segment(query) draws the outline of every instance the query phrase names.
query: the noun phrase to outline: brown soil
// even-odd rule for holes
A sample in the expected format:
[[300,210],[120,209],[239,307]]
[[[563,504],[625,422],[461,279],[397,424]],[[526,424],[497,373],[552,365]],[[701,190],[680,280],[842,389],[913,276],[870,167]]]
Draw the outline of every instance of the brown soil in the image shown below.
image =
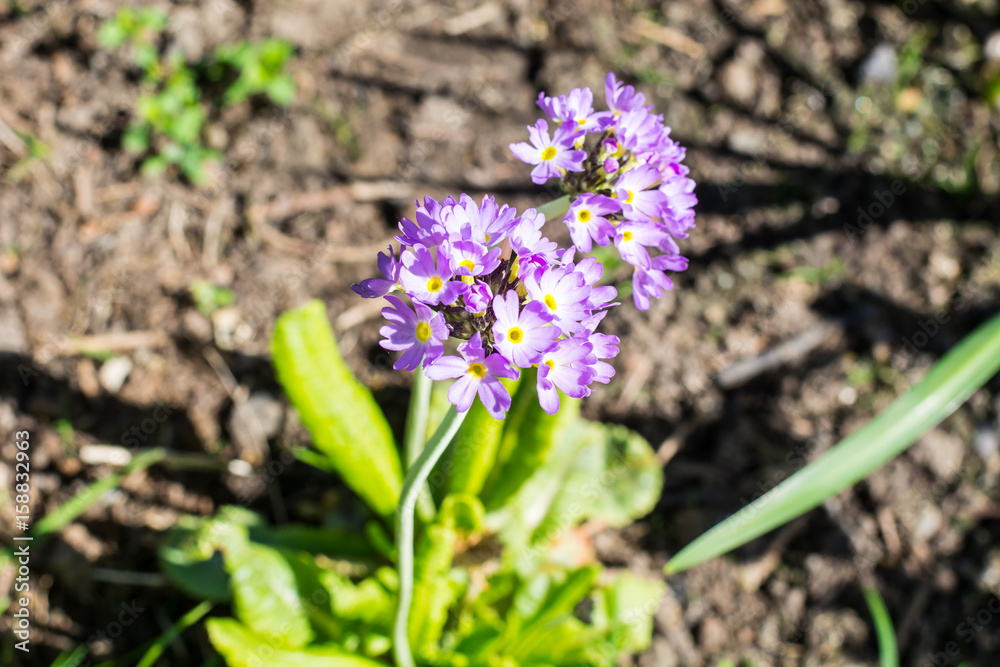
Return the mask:
[[[170,36],[192,60],[223,42],[274,35],[294,42],[298,102],[283,111],[258,101],[213,115],[208,133],[226,155],[209,188],[196,189],[173,175],[147,181],[119,144],[139,87],[127,56],[96,45],[96,27],[123,2],[0,2],[0,288],[0,480],[13,487],[14,431],[31,431],[33,516],[39,517],[109,469],[80,461],[84,445],[121,442],[133,426],[156,423],[144,443],[250,462],[263,474],[267,453],[240,422],[243,394],[270,420],[275,495],[258,479],[157,467],[133,477],[35,552],[32,655],[14,656],[8,618],[0,620],[3,664],[48,665],[58,652],[89,640],[93,662],[122,654],[164,631],[192,602],[131,573],[155,573],[157,540],[181,512],[206,513],[240,498],[273,517],[315,522],[342,497],[324,476],[276,454],[307,437],[282,401],[269,364],[267,342],[277,314],[312,297],[325,300],[343,352],[354,370],[387,406],[405,404],[408,380],[377,345],[378,305],[360,301],[348,285],[374,272],[374,258],[416,196],[490,192],[520,209],[547,200],[506,148],[537,115],[536,93],[589,85],[600,91],[604,72],[613,69],[646,92],[687,147],[700,201],[697,231],[682,245],[692,262],[672,293],[646,313],[619,307],[604,326],[623,340],[616,381],[587,400],[587,416],[628,424],[649,438],[667,463],[664,496],[652,516],[629,529],[598,534],[597,552],[607,564],[654,574],[684,545],[865,422],[911,384],[947,349],[995,311],[1000,290],[1000,242],[997,238],[1000,116],[979,91],[998,66],[998,7],[991,1],[918,3],[762,0],[429,2],[288,0],[278,3],[226,0],[158,2],[171,15]],[[728,556],[671,578],[650,651],[634,660],[640,665],[876,665],[878,649],[861,584],[876,583],[895,622],[905,665],[1000,663],[1000,617],[987,609],[1000,593],[1000,388],[995,380],[903,456],[806,517]],[[236,304],[208,318],[197,311],[187,287],[196,277],[233,290]],[[874,80],[863,63],[884,42],[914,74],[900,85]],[[168,650],[161,664],[201,665],[212,652],[199,628]],[[104,356],[83,354],[82,339],[132,363],[120,389]],[[107,636],[124,603],[143,609],[123,634]],[[12,502],[0,503],[0,533],[13,534]],[[27,155],[28,134],[50,148],[42,160]],[[778,364],[754,364],[773,349],[783,352]]]

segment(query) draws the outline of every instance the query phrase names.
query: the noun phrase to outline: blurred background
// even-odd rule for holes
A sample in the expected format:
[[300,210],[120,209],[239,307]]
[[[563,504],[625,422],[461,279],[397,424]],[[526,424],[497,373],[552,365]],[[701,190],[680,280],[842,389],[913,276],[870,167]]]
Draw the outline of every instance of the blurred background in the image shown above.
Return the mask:
[[[657,447],[667,475],[664,494],[653,514],[631,528],[598,532],[592,542],[602,562],[656,576],[671,553],[808,462],[885,407],[957,341],[996,310],[1000,293],[1000,111],[1000,9],[996,0],[909,0],[898,2],[753,0],[433,2],[192,0],[153,3],[168,19],[152,41],[153,55],[178,52],[186,63],[203,63],[228,44],[279,39],[291,46],[262,56],[282,72],[234,101],[208,102],[195,127],[199,156],[170,154],[170,132],[186,132],[175,106],[143,107],[147,50],[119,44],[102,24],[127,3],[98,0],[0,1],[0,535],[14,535],[14,431],[32,433],[32,516],[38,518],[114,468],[114,447],[165,446],[189,458],[132,475],[34,553],[33,654],[17,664],[47,664],[61,651],[86,641],[97,664],[157,636],[191,605],[159,576],[155,546],[179,516],[241,501],[275,519],[318,523],[349,494],[341,484],[286,455],[309,438],[283,399],[271,369],[267,345],[276,315],[312,297],[323,299],[350,367],[401,420],[410,380],[377,344],[381,303],[361,301],[349,285],[376,272],[374,258],[417,197],[491,193],[522,210],[550,199],[507,149],[539,115],[534,99],[589,84],[603,106],[603,76],[610,70],[645,93],[685,147],[700,201],[696,231],[681,245],[691,267],[647,314],[628,305],[614,310],[603,329],[623,339],[616,380],[584,402],[586,416],[629,425]],[[654,643],[637,665],[876,665],[877,647],[859,581],[877,581],[893,618],[906,664],[996,665],[1000,659],[1000,615],[980,613],[1000,594],[1000,387],[994,380],[940,427],[870,478],[801,519],[737,552],[668,579],[669,593],[656,618]],[[193,629],[165,655],[161,664],[202,665],[213,655],[203,631]],[[15,665],[9,614],[0,619],[0,662]],[[207,100],[218,100],[223,87],[210,68],[194,72]],[[118,637],[107,634],[124,607],[143,609]],[[255,67],[241,51],[231,71]],[[0,570],[0,589],[8,590],[15,573]],[[616,281],[629,282],[627,268],[611,266]]]

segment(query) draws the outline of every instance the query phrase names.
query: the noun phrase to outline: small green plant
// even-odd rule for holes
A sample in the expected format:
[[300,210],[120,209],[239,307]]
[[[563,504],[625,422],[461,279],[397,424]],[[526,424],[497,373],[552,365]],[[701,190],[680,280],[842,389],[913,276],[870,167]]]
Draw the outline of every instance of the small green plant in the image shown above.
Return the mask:
[[290,104],[295,100],[296,88],[293,79],[285,70],[286,64],[293,52],[293,46],[284,40],[268,39],[258,43],[244,42],[222,45],[215,50],[215,61],[211,67],[211,74],[216,78],[223,78],[229,69],[238,72],[238,77],[228,88],[223,96],[223,103],[228,104],[236,104],[254,95],[265,94],[276,104],[283,106]]
[[217,286],[203,279],[196,279],[189,285],[189,290],[198,310],[208,318],[217,310],[233,304],[235,300],[235,296],[232,290]]
[[[533,377],[509,384],[515,395],[507,420],[495,420],[480,403],[474,406],[458,430],[449,455],[432,471],[418,514],[412,601],[406,631],[419,664],[466,666],[574,664],[606,667],[622,654],[641,651],[650,644],[653,616],[664,591],[663,583],[601,568],[573,531],[583,521],[620,527],[649,512],[661,494],[662,472],[652,447],[634,432],[580,419],[577,401],[564,396],[565,406],[550,416],[539,407]],[[388,533],[403,487],[403,463],[385,417],[368,390],[353,377],[339,353],[322,302],[313,302],[278,319],[272,346],[276,375],[312,436],[314,448],[296,453],[300,458],[339,475],[372,510],[362,526],[333,529],[293,525],[273,528],[259,515],[237,506],[226,506],[211,518],[186,517],[170,535],[160,554],[163,571],[182,591],[207,602],[230,603],[234,618],[216,617],[206,621],[210,641],[231,667],[259,664],[378,667],[390,656],[401,578],[394,564],[399,546]],[[414,391],[414,401],[428,400],[427,420],[409,436],[421,443],[447,414],[447,383],[438,383],[433,392]]]
[[168,21],[166,14],[154,7],[146,7],[138,8],[124,7],[112,18],[102,24],[97,35],[99,45],[109,49],[117,49],[131,42],[132,56],[137,65],[148,71],[156,67],[159,56],[155,40],[165,28]]
[[[236,104],[256,94],[265,94],[274,104],[289,105],[296,95],[295,83],[284,69],[294,48],[285,41],[271,39],[258,43],[243,42],[219,47],[207,61],[189,65],[178,51],[171,51],[161,56],[156,45],[158,36],[167,28],[167,17],[154,8],[133,9],[126,7],[102,25],[98,35],[99,44],[113,50],[130,44],[133,61],[143,70],[145,92],[137,99],[136,119],[122,136],[122,146],[126,151],[147,156],[142,165],[144,175],[155,176],[174,166],[192,183],[203,186],[207,181],[206,165],[222,158],[218,152],[204,146],[202,142],[203,129],[212,109],[220,105]],[[223,80],[233,78],[214,105],[202,86],[202,82]]]

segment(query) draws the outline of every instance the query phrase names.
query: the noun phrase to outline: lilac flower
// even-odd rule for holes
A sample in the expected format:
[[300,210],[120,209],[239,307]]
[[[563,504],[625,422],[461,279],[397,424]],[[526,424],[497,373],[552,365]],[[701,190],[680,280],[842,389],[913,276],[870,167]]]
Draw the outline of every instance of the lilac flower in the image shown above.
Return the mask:
[[588,358],[589,363],[587,364],[593,375],[592,381],[607,384],[615,373],[613,366],[602,360],[614,358],[618,355],[620,341],[617,336],[599,333],[591,333],[587,340],[592,348],[592,358]]
[[479,276],[490,273],[498,267],[501,250],[498,246],[488,250],[483,244],[472,241],[448,241],[443,244],[442,250],[448,257],[451,264],[455,269],[455,274],[461,276]]
[[431,380],[441,380],[457,378],[448,391],[448,400],[461,412],[467,411],[471,406],[477,394],[489,413],[496,419],[503,419],[511,404],[511,397],[498,378],[516,379],[519,374],[500,353],[486,355],[481,338],[481,334],[477,331],[471,339],[457,346],[462,358],[443,356],[426,368],[425,373]]
[[422,246],[417,246],[410,252],[405,252],[402,257],[403,267],[400,273],[400,281],[403,287],[411,297],[428,305],[449,304],[468,289],[467,284],[460,282],[450,282],[454,272],[446,255],[437,252],[437,263],[431,251]]
[[569,227],[572,240],[576,247],[582,252],[590,252],[594,242],[602,246],[607,246],[614,233],[614,227],[605,215],[621,210],[621,206],[614,200],[607,196],[585,193],[574,201],[564,219],[565,224]]
[[519,296],[511,290],[505,297],[497,295],[493,301],[493,309],[496,319],[493,329],[497,349],[517,367],[526,368],[537,362],[542,353],[561,333],[559,329],[549,324],[550,318],[542,316],[541,312],[543,308],[538,302],[529,302],[523,309],[519,311]]
[[556,261],[556,256],[558,245],[542,235],[541,230],[546,221],[545,216],[534,209],[528,209],[521,217],[511,233],[510,242],[513,252],[517,255],[515,276],[522,278],[539,273]]
[[605,88],[606,100],[609,108],[616,117],[623,113],[633,110],[646,108],[644,94],[636,92],[632,85],[624,85],[618,81],[613,73],[607,73],[605,80]]
[[370,278],[352,285],[352,290],[364,298],[376,298],[388,294],[398,283],[402,265],[393,253],[391,245],[385,254],[379,251],[377,262],[379,269],[385,279]]
[[480,313],[487,310],[493,298],[492,292],[489,286],[481,281],[476,281],[470,285],[468,291],[463,295],[466,311],[473,313]]
[[642,163],[652,156],[643,154],[656,152],[663,140],[665,128],[662,124],[662,116],[652,114],[644,109],[625,111],[617,120],[615,124],[616,136],[621,148],[631,151],[639,156]]
[[[447,232],[439,217],[442,205],[429,196],[424,198],[423,205],[418,200],[415,214],[416,222],[403,218],[398,225],[401,233],[394,238],[405,247],[420,245],[431,247],[438,245],[447,238]],[[445,199],[445,205],[454,203],[453,198],[449,197]]]
[[633,300],[638,310],[645,311],[650,310],[650,298],[661,298],[665,291],[673,290],[673,281],[662,272],[666,270],[682,271],[687,268],[688,260],[678,255],[661,255],[653,258],[650,263],[650,269],[637,267],[633,275]]
[[567,95],[556,97],[549,97],[541,92],[536,103],[552,121],[565,125],[574,130],[583,130],[587,132],[600,131],[602,124],[606,122],[611,115],[607,112],[595,113],[593,107],[593,92],[588,88],[578,88],[570,91]]
[[650,258],[647,247],[652,246],[657,246],[664,241],[664,237],[669,238],[659,226],[649,223],[627,221],[620,224],[616,229],[615,244],[623,260],[635,266],[647,269],[651,267]]
[[451,239],[456,240],[469,240],[482,244],[496,245],[507,236],[516,221],[514,209],[506,205],[498,206],[493,196],[485,195],[478,206],[473,199],[466,194],[462,194],[458,202],[452,201],[451,205],[442,207],[440,218]]
[[648,189],[660,180],[660,176],[652,167],[640,166],[623,174],[615,184],[615,195],[626,220],[659,220],[668,203],[666,194],[657,189]]
[[419,302],[414,302],[415,312],[408,307],[397,297],[386,296],[391,306],[382,309],[382,315],[391,323],[380,328],[380,334],[386,338],[379,343],[385,349],[404,352],[394,364],[396,370],[416,370],[421,363],[431,363],[443,354],[443,341],[448,338],[449,332],[442,314],[433,311],[427,306]]
[[567,335],[583,330],[580,321],[590,315],[587,301],[592,289],[587,285],[584,275],[576,271],[557,268],[543,272],[538,280],[531,275],[523,281],[528,293],[533,300],[545,307],[540,311],[546,315]]
[[581,398],[591,393],[588,387],[594,376],[593,372],[586,367],[586,359],[592,356],[592,346],[589,342],[576,338],[562,339],[542,355],[538,365],[537,382],[537,391],[540,405],[547,414],[556,414],[560,404],[557,388],[570,397]]
[[534,126],[528,126],[530,143],[524,142],[509,145],[510,149],[518,159],[528,164],[536,165],[531,174],[532,181],[537,184],[545,183],[549,178],[561,176],[560,169],[571,171],[583,171],[582,161],[586,158],[586,152],[573,148],[574,142],[580,133],[574,128],[561,126],[557,128],[550,139],[548,131],[548,123],[543,119],[539,119]]

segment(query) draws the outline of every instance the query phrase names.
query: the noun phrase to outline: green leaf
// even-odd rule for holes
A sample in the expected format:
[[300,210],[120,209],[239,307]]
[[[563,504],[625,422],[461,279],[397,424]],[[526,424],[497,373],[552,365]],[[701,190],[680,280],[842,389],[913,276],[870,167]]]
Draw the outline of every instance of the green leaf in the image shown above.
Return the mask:
[[78,667],[84,660],[88,653],[88,646],[84,643],[74,649],[65,651],[58,656],[50,667]]
[[304,306],[286,313],[277,320],[272,345],[273,361],[278,379],[311,435],[316,448],[326,455],[348,485],[380,515],[388,517],[394,513],[402,485],[402,474],[399,454],[394,444],[390,427],[370,391],[356,380],[340,355],[322,301],[312,301]]
[[104,48],[109,49],[116,49],[123,45],[127,37],[126,31],[119,21],[114,19],[110,19],[102,23],[98,31],[97,38],[98,44]]
[[343,648],[333,645],[316,645],[300,650],[288,650],[280,646],[273,645],[252,630],[233,619],[223,618],[211,618],[206,623],[210,641],[225,659],[229,667],[260,667],[265,664],[269,667],[385,667],[386,664],[348,653]]
[[536,369],[529,369],[524,371],[507,417],[497,458],[497,463],[482,494],[484,505],[489,511],[499,508],[520,489],[523,484],[545,463],[554,444],[558,440],[561,430],[578,418],[580,401],[561,395],[561,407],[555,415],[547,415],[539,405],[536,390]]
[[291,76],[283,74],[275,77],[268,82],[266,86],[266,93],[273,102],[281,106],[286,106],[291,104],[295,101],[297,90],[295,83]]
[[203,279],[196,279],[189,284],[189,291],[196,304],[197,309],[208,318],[218,309],[231,305],[235,302],[235,296],[232,290],[217,286]]
[[899,667],[898,649],[892,620],[882,598],[877,589],[871,586],[866,586],[863,591],[866,602],[874,621],[880,656],[880,667]]
[[298,585],[294,570],[283,554],[276,549],[247,541],[228,545],[223,557],[230,578],[235,616],[271,645],[284,648],[301,648],[314,637],[305,605],[299,596]]
[[251,539],[271,546],[302,551],[312,554],[321,554],[331,558],[357,560],[374,560],[376,555],[370,544],[356,531],[332,529],[292,524],[263,530],[250,529]]
[[433,659],[436,655],[436,645],[447,619],[448,609],[455,600],[458,592],[456,584],[448,578],[458,532],[450,525],[434,524],[429,527],[417,550],[414,569],[415,584],[408,622],[408,632],[410,643],[415,653]]
[[145,152],[149,148],[150,140],[148,131],[146,125],[133,125],[126,130],[122,137],[122,148],[128,152],[139,153]]
[[599,565],[588,565],[571,572],[563,583],[553,587],[549,590],[537,613],[523,625],[509,647],[505,652],[521,662],[539,647],[543,645],[549,633],[555,631],[558,623],[564,617],[572,618],[572,614],[577,604],[589,594],[601,569]]
[[146,468],[163,459],[166,453],[163,449],[156,448],[137,456],[120,472],[110,474],[86,487],[64,503],[54,511],[33,524],[31,534],[37,538],[42,538],[61,529],[76,519],[98,501],[107,493],[118,486],[127,475]]
[[206,601],[191,610],[183,616],[164,633],[158,637],[136,665],[136,667],[153,667],[166,648],[185,630],[201,620],[212,608],[212,602]]
[[618,574],[609,586],[596,592],[594,610],[591,617],[594,626],[613,636],[614,643],[619,652],[637,653],[646,650],[650,646],[653,629],[653,617],[661,602],[667,587],[662,581],[649,580],[626,571]]
[[710,530],[673,557],[666,567],[666,573],[679,572],[716,556],[724,554],[801,515],[858,481],[900,453],[922,435],[952,413],[975,391],[984,385],[1000,368],[1000,315],[996,315],[965,338],[930,370],[923,379],[867,424],[832,448],[825,454],[755,501]]
[[485,511],[479,499],[469,494],[449,494],[442,504],[439,522],[452,526],[461,533],[468,534],[482,530],[485,518]]
[[[505,421],[495,419],[487,410],[481,401],[475,401],[451,445],[447,462],[451,472],[450,479],[450,493],[479,494],[496,462],[496,458],[504,428]],[[506,388],[516,395],[517,383],[507,381]]]
[[655,453],[646,440],[636,433],[622,426],[613,426],[581,420],[565,431],[564,439],[577,444],[579,448],[569,457],[571,465],[558,485],[558,491],[544,519],[535,532],[533,541],[539,541],[583,520],[598,520],[608,525],[618,527],[624,526],[649,513],[659,499],[663,483],[663,471]]
[[151,156],[142,163],[141,171],[144,177],[150,178],[158,176],[168,169],[169,164],[168,160],[162,156]]

